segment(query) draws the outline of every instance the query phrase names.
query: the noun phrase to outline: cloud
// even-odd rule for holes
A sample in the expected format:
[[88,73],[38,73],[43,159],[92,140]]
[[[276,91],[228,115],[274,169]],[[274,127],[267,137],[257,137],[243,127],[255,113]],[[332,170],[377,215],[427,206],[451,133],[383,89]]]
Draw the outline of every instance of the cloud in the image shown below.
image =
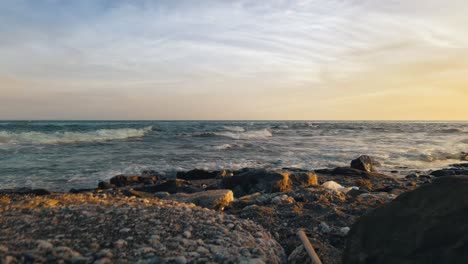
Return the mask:
[[[335,107],[329,98],[342,98],[343,94],[367,95],[377,89],[380,94],[390,94],[404,84],[433,85],[437,80],[427,77],[434,74],[457,80],[443,82],[450,87],[433,86],[433,90],[463,87],[461,73],[468,67],[458,59],[467,55],[468,41],[464,26],[468,20],[463,12],[468,6],[465,1],[455,0],[449,4],[438,1],[372,1],[368,0],[250,1],[47,1],[20,0],[0,3],[0,75],[36,85],[26,85],[24,95],[16,95],[19,101],[37,100],[31,96],[39,91],[47,95],[40,104],[29,106],[36,108],[74,94],[95,106],[88,109],[102,109],[107,104],[112,111],[99,111],[102,118],[119,117],[125,112],[134,111],[132,117],[144,116],[150,118],[211,118],[215,110],[212,103],[231,99],[237,108],[245,109],[238,118],[294,119],[339,118],[331,109]],[[149,107],[135,106],[148,104],[152,101],[172,103],[156,111]],[[81,109],[77,107],[62,112],[62,118],[80,116]],[[4,94],[10,83],[0,80],[0,93]],[[115,101],[91,100],[105,94]],[[236,113],[234,106],[224,106],[226,113]],[[126,110],[116,111],[113,105],[118,102]],[[187,96],[197,97],[198,104],[192,104]],[[170,106],[181,103],[185,105],[179,108]],[[47,117],[45,109],[40,118]],[[31,119],[36,111],[31,109]],[[384,118],[392,118],[386,112]]]

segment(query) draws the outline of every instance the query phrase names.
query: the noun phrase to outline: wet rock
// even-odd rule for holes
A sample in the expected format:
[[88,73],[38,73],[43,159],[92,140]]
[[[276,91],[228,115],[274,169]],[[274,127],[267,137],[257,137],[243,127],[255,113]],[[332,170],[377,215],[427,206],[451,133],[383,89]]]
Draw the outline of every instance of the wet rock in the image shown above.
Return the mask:
[[111,189],[116,187],[115,185],[110,183],[111,182],[106,182],[102,181],[98,183],[98,189]]
[[377,172],[377,167],[379,164],[372,157],[365,155],[363,155],[359,157],[358,158],[351,161],[350,167],[359,170],[369,172]]
[[0,189],[0,194],[8,194],[27,195],[38,195],[36,196],[48,195],[52,193],[45,189],[40,189],[22,188],[13,188],[11,189]]
[[188,181],[177,179],[175,180],[168,180],[159,184],[153,185],[139,186],[134,188],[134,190],[139,191],[151,193],[163,192],[167,192],[172,194],[180,192],[187,193],[192,193],[202,191],[202,189],[194,186]]
[[318,185],[318,178],[316,174],[312,172],[294,172],[289,176],[292,186],[295,187],[301,187],[305,188]]
[[362,178],[367,179],[375,178],[380,179],[384,179],[395,180],[395,179],[387,175],[379,173],[373,172],[369,172],[349,167],[336,167],[338,168],[330,169],[323,169],[315,170],[316,173],[332,175],[341,176],[349,176]]
[[228,177],[223,179],[221,184],[224,188],[228,189],[232,189],[237,197],[258,192],[265,192],[269,193],[280,192],[286,192],[291,190],[291,181],[289,177],[291,173],[282,171],[271,171],[265,170],[259,169],[261,170],[250,170],[239,174],[232,177]]
[[222,170],[218,172],[216,176],[217,179],[222,179],[226,177],[230,177],[234,176],[234,173],[232,171],[226,170]]
[[165,199],[176,200],[185,203],[192,203],[202,207],[213,209],[218,209],[222,210],[226,206],[230,204],[234,199],[233,192],[230,190],[210,190],[206,191],[200,192],[190,194],[182,193],[171,195]]
[[149,176],[129,175],[119,175],[112,177],[110,180],[110,184],[112,184],[116,186],[117,187],[129,186],[140,185],[144,185],[155,184],[158,182],[159,178],[156,176]]
[[216,178],[219,172],[217,171],[210,171],[198,169],[193,169],[195,170],[192,170],[184,172],[177,172],[176,178],[178,179],[187,180],[195,180],[212,179]]
[[352,226],[343,259],[344,264],[357,263],[468,263],[468,256],[465,251],[468,239],[468,216],[466,212],[468,208],[468,177],[443,177],[436,180],[431,184],[424,185],[415,190],[402,194],[396,199],[387,205],[376,209],[363,216]]
[[168,192],[157,192],[153,195],[156,197],[162,199],[170,196],[170,193]]
[[468,168],[460,164],[461,165],[452,165],[452,167],[450,168],[443,169],[434,171],[429,174],[435,177],[455,176],[459,175],[462,176],[468,176]]

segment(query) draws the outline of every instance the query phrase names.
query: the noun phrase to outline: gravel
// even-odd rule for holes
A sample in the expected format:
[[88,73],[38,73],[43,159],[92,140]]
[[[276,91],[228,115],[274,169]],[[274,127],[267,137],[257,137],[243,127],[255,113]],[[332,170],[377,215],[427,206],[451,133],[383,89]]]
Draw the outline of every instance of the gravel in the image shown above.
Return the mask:
[[260,226],[250,220],[240,219],[234,216],[189,204],[155,198],[145,199],[105,194],[90,194],[57,194],[41,197],[8,195],[0,196],[0,263],[138,263],[285,263],[285,255],[281,246]]

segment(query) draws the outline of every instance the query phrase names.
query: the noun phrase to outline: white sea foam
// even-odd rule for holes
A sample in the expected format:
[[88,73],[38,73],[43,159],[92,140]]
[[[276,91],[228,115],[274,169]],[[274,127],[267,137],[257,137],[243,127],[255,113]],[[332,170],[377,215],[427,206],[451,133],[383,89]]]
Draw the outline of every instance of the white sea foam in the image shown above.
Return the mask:
[[270,130],[266,129],[261,129],[263,130],[254,130],[243,132],[220,132],[214,133],[215,135],[232,138],[233,139],[244,140],[261,139],[265,139],[269,138],[273,136]]
[[35,131],[15,133],[7,131],[0,131],[0,144],[60,144],[84,142],[95,142],[115,140],[120,140],[130,138],[139,138],[150,132],[152,129],[152,125],[141,129],[126,128],[118,129],[103,129],[87,132],[59,132],[51,133],[35,132]]
[[234,132],[243,132],[246,130],[242,127],[238,126],[224,126],[223,128],[226,130]]

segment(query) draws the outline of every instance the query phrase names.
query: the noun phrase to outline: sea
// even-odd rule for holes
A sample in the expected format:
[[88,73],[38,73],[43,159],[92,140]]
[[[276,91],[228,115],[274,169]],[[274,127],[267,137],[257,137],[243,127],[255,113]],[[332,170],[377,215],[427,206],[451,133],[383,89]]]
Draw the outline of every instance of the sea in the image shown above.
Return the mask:
[[178,171],[197,168],[206,170],[252,168],[297,168],[309,170],[349,165],[351,160],[363,154],[374,156],[382,165],[380,171],[399,177],[416,170],[426,171],[441,168],[453,163],[459,163],[462,152],[468,152],[468,122],[393,122],[285,121],[0,121],[0,188],[26,187],[47,189],[55,191],[66,191],[72,188],[92,188],[97,186],[98,182],[119,174],[135,174],[145,170],[154,170],[171,177]]

